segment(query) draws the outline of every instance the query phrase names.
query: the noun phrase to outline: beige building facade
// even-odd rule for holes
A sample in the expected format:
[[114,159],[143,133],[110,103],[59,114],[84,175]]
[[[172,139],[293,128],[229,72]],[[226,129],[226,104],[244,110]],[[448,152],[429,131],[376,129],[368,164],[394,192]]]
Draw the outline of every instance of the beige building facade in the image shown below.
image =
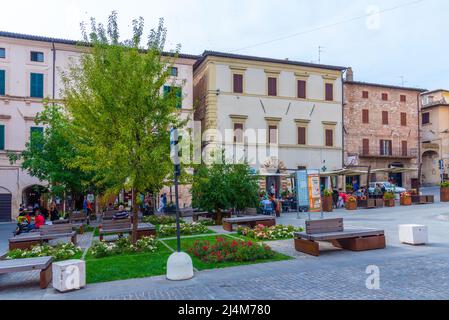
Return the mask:
[[218,148],[226,149],[227,157],[237,162],[245,159],[261,176],[261,188],[268,190],[274,185],[277,194],[292,188],[288,177],[290,170],[305,169],[317,169],[328,171],[340,169],[343,163],[343,147],[342,134],[343,124],[342,101],[342,74],[344,67],[329,66],[290,61],[206,51],[195,66],[194,74],[195,120],[201,122],[203,134],[203,156]]
[[[380,84],[367,83],[354,81],[352,70],[349,69],[344,87],[345,96],[344,111],[345,124],[344,129],[345,153],[345,166],[359,166],[360,170],[367,171],[370,166],[373,173],[370,177],[370,182],[392,182],[399,186],[406,188],[417,188],[419,183],[420,145],[420,95],[424,90],[413,88],[399,87]],[[375,171],[390,168],[400,168],[416,170],[405,173],[391,174],[387,172]],[[360,187],[367,184],[367,175],[357,177]],[[348,179],[347,183],[352,183]]]
[[[0,222],[9,221],[17,215],[20,204],[31,205],[41,200],[40,191],[47,186],[46,182],[33,178],[21,169],[19,164],[10,164],[7,156],[8,152],[20,152],[24,150],[33,130],[40,131],[44,129],[35,124],[36,114],[43,110],[43,100],[46,98],[60,102],[60,91],[62,87],[60,72],[67,69],[71,63],[75,63],[82,53],[82,49],[78,47],[76,41],[49,38],[4,32],[0,32]],[[183,118],[193,119],[193,66],[198,57],[180,54],[173,67],[172,76],[167,86],[182,87],[182,103],[181,110]],[[189,126],[194,125],[190,121]]]
[[433,186],[438,184],[443,180],[447,180],[449,171],[449,91],[440,89],[433,91],[422,93],[422,108],[421,112],[422,130],[422,178],[424,186]]

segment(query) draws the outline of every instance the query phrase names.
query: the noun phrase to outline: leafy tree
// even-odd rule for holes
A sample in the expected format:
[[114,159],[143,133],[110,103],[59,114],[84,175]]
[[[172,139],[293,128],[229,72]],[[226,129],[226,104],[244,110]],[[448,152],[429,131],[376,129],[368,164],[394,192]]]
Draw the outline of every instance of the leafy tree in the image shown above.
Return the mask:
[[[169,130],[171,126],[180,128],[185,124],[180,121],[178,105],[179,99],[174,92],[164,94],[163,87],[169,80],[170,75],[169,68],[178,54],[174,53],[169,57],[162,54],[166,36],[163,20],[160,20],[158,28],[151,31],[146,46],[141,46],[144,24],[143,18],[133,21],[133,38],[120,43],[116,12],[112,12],[107,27],[96,23],[95,19],[91,19],[91,30],[89,34],[83,24],[82,29],[85,42],[89,42],[91,46],[89,53],[82,56],[79,63],[71,66],[69,71],[63,74],[64,89],[63,94],[65,105],[70,117],[70,130],[77,148],[82,152],[73,159],[73,164],[82,170],[99,173],[98,182],[110,186],[115,192],[127,187],[133,191],[133,219],[138,222],[137,194],[148,190],[159,191],[173,168],[170,156],[170,134]],[[137,240],[137,224],[133,223],[133,242]]]
[[212,165],[208,166],[204,164],[197,166],[195,172],[191,191],[193,206],[211,212],[215,212],[217,225],[222,223],[222,212],[232,208],[241,211],[249,207],[256,207],[258,203],[258,193],[259,187],[257,181],[257,176],[252,173],[249,165],[245,163],[241,164],[231,164],[225,161],[214,161]]
[[36,118],[36,125],[40,125],[45,127],[44,132],[32,132],[30,140],[26,145],[25,150],[18,154],[14,153],[9,153],[9,160],[13,163],[20,161],[22,169],[28,171],[30,175],[43,181],[47,181],[49,185],[49,190],[53,195],[62,196],[66,193],[74,195],[83,193],[89,188],[92,183],[93,175],[91,172],[85,172],[71,166],[72,159],[79,155],[77,150],[69,138],[69,122],[63,113],[62,107],[45,104],[44,111],[38,114]]

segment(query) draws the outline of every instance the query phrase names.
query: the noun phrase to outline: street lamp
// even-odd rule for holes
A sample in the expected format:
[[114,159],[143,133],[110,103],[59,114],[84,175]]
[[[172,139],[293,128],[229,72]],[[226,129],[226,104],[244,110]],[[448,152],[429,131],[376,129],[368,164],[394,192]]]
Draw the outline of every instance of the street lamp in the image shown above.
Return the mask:
[[192,279],[194,275],[193,270],[193,263],[191,258],[188,254],[181,252],[180,222],[179,197],[179,177],[181,173],[181,164],[179,154],[179,133],[177,128],[172,128],[170,132],[171,158],[174,165],[174,177],[176,208],[176,217],[177,239],[177,251],[170,256],[167,263],[167,280],[179,281]]

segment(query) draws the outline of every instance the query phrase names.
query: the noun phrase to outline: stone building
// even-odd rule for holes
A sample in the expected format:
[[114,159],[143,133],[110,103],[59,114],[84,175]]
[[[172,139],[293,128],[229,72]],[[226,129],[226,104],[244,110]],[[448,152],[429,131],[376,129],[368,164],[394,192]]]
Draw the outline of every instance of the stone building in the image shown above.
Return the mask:
[[343,149],[342,132],[343,124],[342,101],[343,86],[342,73],[346,68],[342,67],[223,53],[206,51],[194,67],[195,120],[201,122],[204,135],[203,140],[203,149],[207,157],[208,150],[225,149],[228,156],[237,162],[246,159],[261,176],[260,187],[268,190],[274,186],[277,194],[291,188],[290,170],[305,169],[318,169],[329,171],[340,169],[343,164]]
[[[35,124],[36,114],[42,111],[44,97],[59,102],[62,85],[60,71],[66,70],[70,63],[76,62],[82,53],[77,41],[50,38],[4,32],[0,32],[0,222],[9,221],[17,215],[20,204],[31,205],[37,202],[43,202],[42,194],[46,186],[46,182],[33,178],[21,169],[19,164],[10,164],[7,156],[7,152],[19,152],[23,150],[33,131],[41,132],[45,129]],[[193,66],[196,61],[196,56],[180,54],[172,69],[172,77],[163,90],[169,90],[168,86],[182,87],[182,98],[181,113],[183,118],[193,118]]]
[[[362,170],[366,171],[370,165],[374,172],[370,178],[371,182],[391,181],[400,186],[408,188],[416,188],[418,184],[418,174],[420,159],[420,144],[419,140],[420,122],[420,94],[426,90],[420,89],[369,83],[354,81],[352,69],[349,68],[344,86],[345,97],[344,110],[345,123],[344,128],[345,164],[349,166],[361,166]],[[416,169],[413,172],[390,174],[377,169],[388,169],[391,168]],[[361,186],[366,184],[367,175],[356,178]],[[353,182],[348,179],[347,183]]]
[[433,186],[438,184],[443,180],[448,180],[449,164],[449,91],[440,89],[428,92],[422,94],[422,159],[422,175],[423,185],[428,186]]

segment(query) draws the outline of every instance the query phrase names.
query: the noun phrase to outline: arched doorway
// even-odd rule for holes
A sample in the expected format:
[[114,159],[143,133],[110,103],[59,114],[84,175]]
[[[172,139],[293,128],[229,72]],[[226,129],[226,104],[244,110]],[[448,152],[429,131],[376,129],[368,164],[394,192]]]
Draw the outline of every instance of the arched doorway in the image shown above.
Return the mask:
[[12,213],[12,196],[11,192],[7,189],[2,187],[0,187],[0,222],[9,222],[11,221]]
[[424,186],[431,186],[438,185],[441,181],[441,175],[439,167],[439,154],[435,151],[427,151],[423,153],[422,160],[422,180]]
[[48,189],[42,186],[38,185],[34,185],[28,187],[23,190],[22,195],[22,202],[25,206],[26,207],[33,207],[37,204],[41,207],[45,207],[46,203],[45,199],[47,194],[48,194]]
[[[389,177],[390,182],[399,187],[403,187],[404,186],[403,182],[403,174],[401,173],[391,173],[390,172]],[[388,167],[393,168],[404,168],[404,165],[401,163],[393,163]]]

